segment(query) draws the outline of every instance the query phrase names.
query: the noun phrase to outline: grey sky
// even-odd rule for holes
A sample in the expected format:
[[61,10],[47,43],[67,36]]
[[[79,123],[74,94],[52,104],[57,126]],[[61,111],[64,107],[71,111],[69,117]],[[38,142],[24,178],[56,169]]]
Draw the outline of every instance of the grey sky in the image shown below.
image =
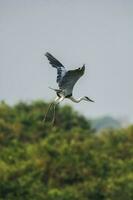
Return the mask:
[[[82,113],[90,117],[109,114],[118,117],[128,116],[133,122],[133,61],[132,57],[133,47],[133,1],[131,0],[59,0],[0,0],[0,100],[5,100],[10,103],[15,103],[19,100],[27,100],[38,99],[51,100],[55,95],[52,91],[48,89],[48,86],[56,87],[56,70],[49,65],[47,60],[43,55],[47,50],[57,57],[69,69],[79,67],[85,63],[86,65],[86,71],[85,75],[76,85],[74,89],[74,95],[77,97],[84,95],[88,96],[96,101],[95,104],[84,102],[77,104],[71,104]],[[67,99],[65,103],[70,103]]]

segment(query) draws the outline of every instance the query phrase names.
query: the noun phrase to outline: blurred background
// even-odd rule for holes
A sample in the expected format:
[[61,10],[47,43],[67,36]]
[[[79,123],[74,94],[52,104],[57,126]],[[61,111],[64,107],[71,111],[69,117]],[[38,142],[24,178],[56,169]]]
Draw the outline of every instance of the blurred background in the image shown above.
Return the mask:
[[[74,69],[81,66],[86,63],[86,72],[83,78],[79,80],[74,89],[74,95],[77,97],[86,95],[89,96],[97,102],[94,104],[89,104],[85,102],[78,104],[72,104],[75,108],[88,117],[98,117],[108,115],[119,119],[123,121],[133,122],[133,93],[132,89],[133,81],[132,75],[133,71],[132,67],[133,63],[132,57],[133,47],[132,34],[133,36],[133,25],[132,27],[133,16],[132,12],[133,8],[133,2],[130,0],[108,0],[95,1],[86,0],[82,1],[78,0],[69,1],[63,0],[52,1],[40,0],[36,1],[34,0],[22,1],[14,0],[10,1],[8,0],[4,1],[0,0],[0,5],[0,92],[0,100],[4,100],[12,105],[20,100],[29,101],[39,99],[52,100],[55,95],[47,86],[56,87],[56,70],[51,67],[44,55],[47,51],[51,53],[65,65],[67,69]],[[70,103],[68,100],[66,103]]]
[[[132,76],[133,72],[133,62],[132,56],[133,48],[133,1],[129,0],[70,0],[11,0],[0,0],[0,200],[119,200],[133,200],[133,194],[133,90],[132,92],[133,80]],[[95,100],[95,103],[82,102],[77,105],[66,99],[61,105],[57,106],[55,123],[53,127],[51,123],[52,115],[52,109],[49,114],[46,122],[43,124],[43,119],[49,104],[55,97],[55,93],[47,87],[51,86],[56,89],[56,70],[50,66],[47,59],[44,55],[47,51],[54,55],[68,70],[77,68],[86,63],[86,74],[79,80],[74,89],[74,97],[87,96]]]

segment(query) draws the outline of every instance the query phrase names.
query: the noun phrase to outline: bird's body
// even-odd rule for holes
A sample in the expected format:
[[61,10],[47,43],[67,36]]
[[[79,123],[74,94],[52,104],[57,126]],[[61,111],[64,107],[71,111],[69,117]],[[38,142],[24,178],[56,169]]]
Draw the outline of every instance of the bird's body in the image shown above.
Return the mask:
[[[78,103],[83,100],[88,101],[94,102],[94,101],[87,97],[82,97],[78,99],[75,99],[72,94],[73,90],[73,88],[75,84],[84,73],[85,71],[85,65],[84,65],[80,68],[73,70],[71,70],[67,71],[63,65],[55,58],[49,53],[48,52],[44,55],[48,58],[50,64],[55,68],[57,69],[57,80],[56,80],[58,84],[59,88],[60,89],[56,89],[50,88],[56,92],[57,96],[54,101],[54,116],[55,118],[55,106],[66,98],[68,98],[72,101],[76,103]],[[46,112],[48,113],[48,111]],[[54,122],[54,118],[53,119]],[[51,105],[50,106],[51,108]]]

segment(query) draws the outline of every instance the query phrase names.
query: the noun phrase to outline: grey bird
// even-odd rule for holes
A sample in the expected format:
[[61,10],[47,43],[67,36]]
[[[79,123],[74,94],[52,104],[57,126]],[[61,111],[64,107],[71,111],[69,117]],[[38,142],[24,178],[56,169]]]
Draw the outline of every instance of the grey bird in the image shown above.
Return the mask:
[[76,103],[78,103],[83,100],[86,101],[94,102],[93,100],[86,96],[75,99],[72,94],[73,90],[73,88],[75,84],[84,73],[85,71],[85,65],[84,65],[80,68],[73,70],[71,70],[67,71],[62,63],[61,63],[53,56],[49,53],[47,52],[45,55],[49,61],[49,62],[52,66],[53,67],[57,69],[57,78],[56,82],[57,82],[59,87],[58,89],[54,89],[50,87],[50,89],[54,90],[55,91],[57,95],[53,103],[51,103],[46,113],[44,120],[45,122],[48,113],[52,105],[54,105],[54,111],[53,118],[52,122],[54,123],[55,119],[55,111],[56,105],[63,101],[66,97],[67,98]]

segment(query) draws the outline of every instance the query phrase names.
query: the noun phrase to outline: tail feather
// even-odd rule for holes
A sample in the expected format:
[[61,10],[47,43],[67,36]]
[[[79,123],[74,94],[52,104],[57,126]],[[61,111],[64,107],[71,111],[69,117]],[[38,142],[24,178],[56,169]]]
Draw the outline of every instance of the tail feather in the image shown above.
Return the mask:
[[61,92],[63,90],[59,89],[55,89],[50,87],[48,87],[56,92]]

